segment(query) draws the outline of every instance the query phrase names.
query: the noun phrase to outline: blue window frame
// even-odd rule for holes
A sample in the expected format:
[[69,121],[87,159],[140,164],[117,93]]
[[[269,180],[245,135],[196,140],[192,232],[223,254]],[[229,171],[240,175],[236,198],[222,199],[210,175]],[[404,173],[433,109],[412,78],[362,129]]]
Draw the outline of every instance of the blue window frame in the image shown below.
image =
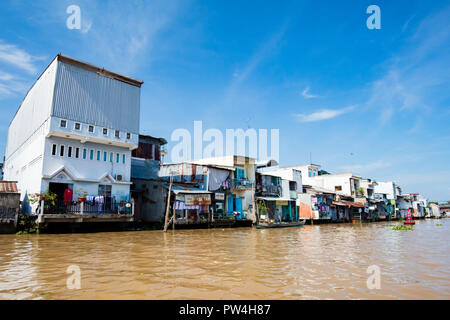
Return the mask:
[[126,161],[126,156],[124,153],[122,156],[122,161],[124,165]]
[[101,151],[97,151],[97,159],[99,162],[101,155]]
[[90,150],[90,160],[93,160],[94,156],[94,150]]
[[86,159],[87,157],[87,149],[83,149],[83,159]]
[[116,163],[119,163],[119,158],[120,156],[118,152],[116,155]]

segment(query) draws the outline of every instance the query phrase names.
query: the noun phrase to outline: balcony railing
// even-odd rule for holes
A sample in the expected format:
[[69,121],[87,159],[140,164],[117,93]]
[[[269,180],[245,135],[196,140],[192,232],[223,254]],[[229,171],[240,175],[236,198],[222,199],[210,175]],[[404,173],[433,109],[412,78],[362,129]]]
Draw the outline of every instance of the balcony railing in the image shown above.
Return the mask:
[[79,202],[57,201],[53,204],[46,202],[44,204],[44,214],[80,214],[78,215],[87,214],[92,215],[111,214],[132,215],[132,206],[124,201],[119,202],[115,201],[106,201],[103,203],[99,203],[87,201],[85,202]]
[[257,187],[256,191],[259,195],[266,196],[281,196],[281,186],[273,185],[257,185]]
[[238,178],[232,180],[232,188],[235,189],[251,189],[253,186],[253,182],[245,178]]

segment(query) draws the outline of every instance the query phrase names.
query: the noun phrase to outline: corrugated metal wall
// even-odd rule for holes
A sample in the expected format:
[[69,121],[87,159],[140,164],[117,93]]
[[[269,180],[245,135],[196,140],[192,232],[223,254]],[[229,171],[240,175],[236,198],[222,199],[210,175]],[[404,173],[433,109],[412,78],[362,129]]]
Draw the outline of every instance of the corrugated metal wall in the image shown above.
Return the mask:
[[140,88],[81,68],[70,64],[59,61],[52,114],[54,116],[71,120],[78,121],[125,132],[139,133],[140,95]]
[[21,105],[11,123],[8,131],[8,135],[6,153],[6,160],[28,139],[36,130],[40,128],[45,121],[49,118],[50,114],[54,89],[54,83],[57,67],[56,61],[53,62],[42,75],[30,90],[24,99]]

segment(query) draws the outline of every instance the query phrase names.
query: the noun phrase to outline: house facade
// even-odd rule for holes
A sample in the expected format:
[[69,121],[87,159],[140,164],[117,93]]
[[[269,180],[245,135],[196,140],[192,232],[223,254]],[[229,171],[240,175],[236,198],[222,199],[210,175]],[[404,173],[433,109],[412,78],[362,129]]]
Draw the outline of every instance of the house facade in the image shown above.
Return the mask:
[[297,208],[298,195],[302,192],[302,178],[301,171],[291,168],[269,167],[257,168],[256,175],[256,190],[257,210],[260,221],[296,221],[300,218]]
[[234,155],[219,157],[195,160],[195,164],[209,166],[214,166],[233,169],[229,180],[229,184],[225,195],[226,199],[225,204],[225,211],[230,214],[240,214],[246,218],[256,223],[256,217],[254,208],[255,198],[254,199],[255,177],[256,167],[254,158]]
[[23,210],[29,214],[35,212],[35,208],[28,205],[26,201],[31,194],[43,192],[48,189],[62,199],[66,190],[70,189],[73,193],[72,199],[76,199],[78,192],[89,197],[102,197],[119,201],[130,201],[130,193],[131,153],[138,145],[141,82],[62,55],[57,55],[28,92],[9,126],[4,166],[5,179],[17,181],[23,204]]

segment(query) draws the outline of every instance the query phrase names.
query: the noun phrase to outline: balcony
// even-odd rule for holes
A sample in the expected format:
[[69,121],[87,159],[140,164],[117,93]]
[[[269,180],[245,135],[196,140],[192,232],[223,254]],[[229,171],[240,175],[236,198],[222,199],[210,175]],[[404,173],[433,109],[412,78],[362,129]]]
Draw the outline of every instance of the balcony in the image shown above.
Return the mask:
[[269,196],[280,197],[281,195],[281,186],[275,185],[259,185],[258,183],[256,193],[261,196]]
[[[49,223],[72,223],[95,222],[129,222],[133,221],[133,214],[134,208],[131,203],[110,201],[103,203],[68,201],[57,201],[53,203],[44,202],[44,207],[42,211],[38,216],[37,222],[39,226],[45,225]],[[41,211],[39,205],[38,212]]]
[[74,201],[70,202],[60,201],[56,201],[54,205],[45,203],[44,210],[44,214],[76,214],[80,215],[85,214],[119,214],[128,215],[132,214],[132,210],[131,205],[127,206],[125,202],[107,201],[104,203],[97,203],[88,201],[84,202]]
[[232,180],[232,189],[242,190],[251,189],[253,186],[253,182],[252,182],[246,178],[237,178]]

